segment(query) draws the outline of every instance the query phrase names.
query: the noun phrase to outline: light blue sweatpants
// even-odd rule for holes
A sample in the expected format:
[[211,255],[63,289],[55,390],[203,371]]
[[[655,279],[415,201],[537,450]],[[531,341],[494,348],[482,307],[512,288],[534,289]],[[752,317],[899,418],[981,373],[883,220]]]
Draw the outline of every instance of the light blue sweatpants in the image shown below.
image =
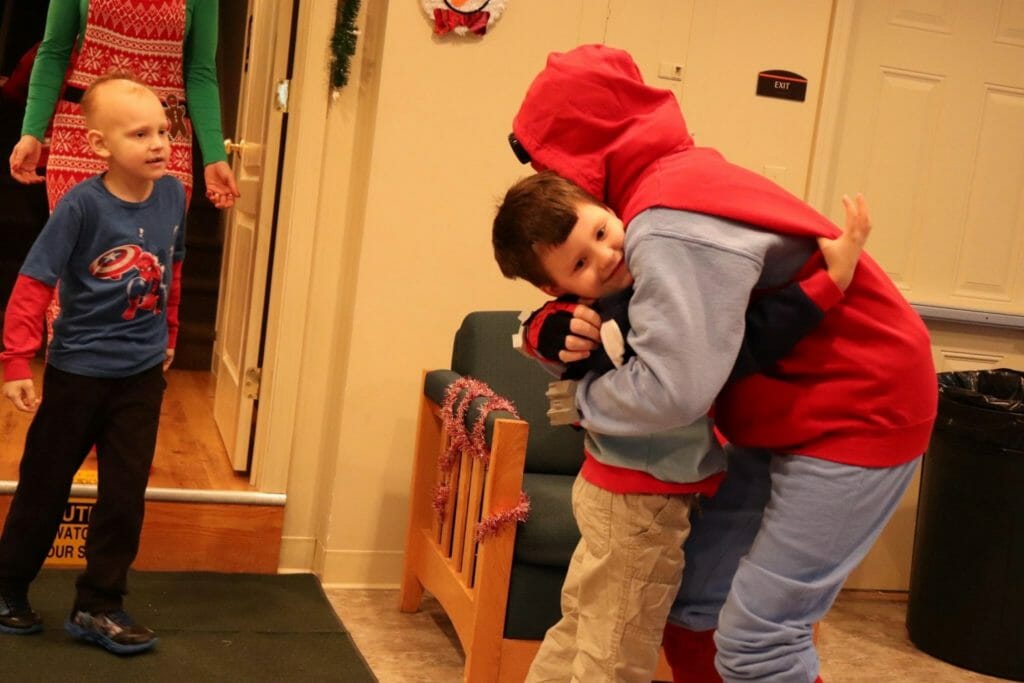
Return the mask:
[[819,662],[811,640],[811,627],[825,615],[850,572],[860,563],[890,518],[909,483],[921,458],[891,468],[863,468],[800,456],[787,456],[730,448],[728,474],[717,495],[703,501],[693,517],[691,535],[684,547],[686,562],[682,587],[669,616],[672,623],[697,631],[716,628],[717,668],[726,681],[771,681],[775,683],[811,683],[818,675]]

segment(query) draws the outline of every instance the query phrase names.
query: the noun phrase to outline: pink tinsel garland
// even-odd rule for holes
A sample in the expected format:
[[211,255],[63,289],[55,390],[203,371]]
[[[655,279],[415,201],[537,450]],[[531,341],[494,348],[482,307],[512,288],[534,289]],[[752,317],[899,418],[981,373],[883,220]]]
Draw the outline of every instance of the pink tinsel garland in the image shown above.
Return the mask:
[[[439,518],[443,517],[451,492],[450,479],[453,466],[460,453],[465,450],[486,465],[490,456],[486,443],[486,419],[489,413],[495,410],[504,410],[519,418],[516,408],[509,400],[496,394],[485,382],[468,377],[462,377],[448,386],[441,408],[442,423],[449,439],[448,448],[438,456],[438,465],[441,475],[439,485],[435,488],[432,505]],[[476,530],[476,540],[481,540],[494,534],[504,525],[512,521],[525,521],[531,503],[525,493],[521,492],[519,504],[513,509],[490,516],[478,524]],[[465,425],[465,415],[474,400],[480,397],[488,398],[480,410],[471,432],[467,433]]]
[[[441,414],[444,427],[449,437],[449,445],[445,453],[440,457],[439,465],[443,471],[449,470],[460,452],[467,449],[475,457],[486,463],[489,457],[485,436],[487,415],[494,410],[504,410],[519,418],[517,410],[509,400],[496,394],[485,382],[468,377],[463,377],[450,384],[446,390],[444,400],[441,407]],[[470,434],[465,426],[465,416],[473,401],[481,396],[488,399],[481,408]]]
[[477,525],[475,531],[475,541],[480,542],[498,533],[505,525],[515,522],[524,522],[528,517],[530,510],[530,501],[527,495],[521,491],[518,504],[512,508],[492,515],[480,521]]
[[433,493],[432,506],[439,519],[443,519],[444,512],[450,495],[450,484],[446,481],[437,486]]
[[514,417],[520,418],[513,404],[508,399],[495,395],[489,398],[480,410],[479,416],[474,425],[469,438],[470,452],[487,465],[490,455],[486,442],[486,418],[491,411],[501,410],[511,413]]

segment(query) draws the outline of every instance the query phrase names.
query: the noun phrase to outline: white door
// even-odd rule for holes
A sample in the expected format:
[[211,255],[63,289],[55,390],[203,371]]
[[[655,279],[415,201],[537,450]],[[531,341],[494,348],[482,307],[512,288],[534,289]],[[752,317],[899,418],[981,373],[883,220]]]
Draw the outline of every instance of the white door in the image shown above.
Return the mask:
[[1024,27],[1024,4],[989,0],[895,0],[883,3],[866,0],[856,3],[832,182],[827,198],[858,189],[868,197],[876,226],[869,248],[913,303],[1024,315]]
[[[820,201],[835,221],[841,219],[837,196],[861,190],[870,202],[874,227],[868,248],[910,301],[960,322],[927,319],[938,371],[1009,367],[1024,369],[1020,329],[972,324],[979,314],[1014,324],[1024,316],[1024,3],[994,0],[839,0],[839,17],[848,24],[833,35],[840,43],[849,35],[845,59],[838,60],[834,86],[841,88],[835,115],[835,139],[825,140]],[[847,585],[854,588],[907,589],[918,491],[914,483],[883,536]]]
[[275,185],[281,143],[283,112],[275,105],[276,87],[286,74],[293,4],[291,0],[249,0],[236,137],[230,147],[241,196],[227,218],[214,356],[216,379],[214,417],[234,469],[240,471],[248,470],[255,402],[258,398],[260,353],[269,256],[274,217]]

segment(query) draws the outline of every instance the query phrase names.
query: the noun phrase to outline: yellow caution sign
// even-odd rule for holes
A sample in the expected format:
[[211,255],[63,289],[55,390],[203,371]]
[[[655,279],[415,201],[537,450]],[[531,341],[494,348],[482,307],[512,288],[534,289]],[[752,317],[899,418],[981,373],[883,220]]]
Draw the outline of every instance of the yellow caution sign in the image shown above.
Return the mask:
[[45,566],[56,567],[78,567],[85,566],[86,561],[85,548],[89,521],[95,501],[91,499],[71,498],[66,505],[63,518],[52,546],[45,562]]

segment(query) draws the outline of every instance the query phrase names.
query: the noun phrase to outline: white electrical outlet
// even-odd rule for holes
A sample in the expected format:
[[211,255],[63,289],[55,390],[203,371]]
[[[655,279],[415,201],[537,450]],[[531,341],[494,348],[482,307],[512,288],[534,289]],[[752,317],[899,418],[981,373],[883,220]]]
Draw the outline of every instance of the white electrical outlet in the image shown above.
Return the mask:
[[661,79],[681,81],[683,73],[683,64],[663,62],[659,64],[658,75]]

